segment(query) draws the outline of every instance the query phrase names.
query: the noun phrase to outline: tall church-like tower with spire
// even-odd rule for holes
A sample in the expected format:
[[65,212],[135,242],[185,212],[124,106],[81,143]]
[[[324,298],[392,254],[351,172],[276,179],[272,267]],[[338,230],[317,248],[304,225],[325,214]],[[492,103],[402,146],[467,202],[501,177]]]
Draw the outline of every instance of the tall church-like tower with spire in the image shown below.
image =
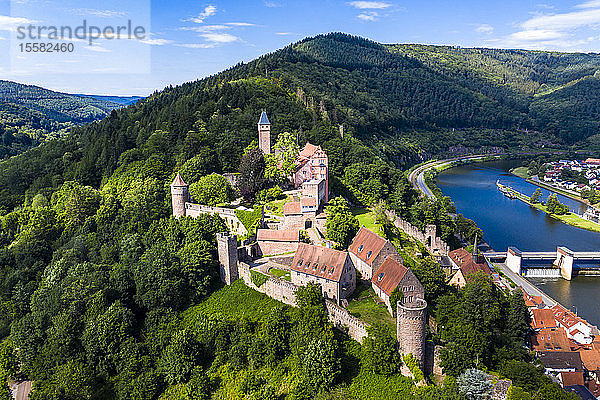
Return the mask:
[[259,147],[263,152],[265,154],[271,154],[271,142],[270,133],[271,125],[267,116],[266,112],[263,110],[259,119],[258,124],[259,143]]

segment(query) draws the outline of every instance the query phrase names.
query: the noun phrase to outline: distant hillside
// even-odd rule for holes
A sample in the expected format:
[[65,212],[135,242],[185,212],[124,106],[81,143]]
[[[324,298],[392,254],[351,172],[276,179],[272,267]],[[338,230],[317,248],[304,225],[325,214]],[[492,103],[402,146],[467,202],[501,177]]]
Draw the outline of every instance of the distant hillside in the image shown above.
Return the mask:
[[117,103],[125,106],[129,105],[134,104],[145,97],[139,96],[109,96],[101,95],[77,94],[77,96],[88,98],[93,98],[99,100],[107,101]]
[[[105,117],[113,110],[123,107],[124,102],[117,102],[103,99],[87,98],[64,93],[56,92],[35,86],[0,80],[0,135],[2,139],[0,146],[0,158],[14,155],[34,146],[47,139],[64,136],[74,126],[95,121]],[[130,97],[121,101],[130,101]]]
[[[475,49],[419,45],[384,45],[366,39],[337,33],[306,39],[248,63],[240,64],[208,78],[167,88],[112,114],[100,122],[75,129],[73,138],[44,146],[27,158],[13,160],[0,166],[0,190],[7,189],[12,197],[22,195],[28,188],[32,194],[44,187],[54,187],[62,181],[72,179],[96,186],[109,179],[115,170],[144,160],[156,151],[166,152],[160,158],[161,169],[172,172],[195,155],[202,153],[203,172],[235,171],[244,148],[256,138],[256,120],[262,109],[266,109],[273,124],[274,141],[278,132],[297,132],[300,143],[308,140],[323,146],[330,156],[332,173],[340,185],[338,189],[361,193],[367,191],[370,198],[384,197],[393,190],[394,176],[385,177],[383,185],[367,185],[375,172],[362,164],[388,162],[388,166],[402,168],[430,157],[469,152],[533,150],[543,147],[565,149],[600,142],[600,89],[600,55],[513,50]],[[77,97],[78,101],[99,101],[95,99]],[[100,105],[82,108],[100,110]],[[343,139],[340,134],[339,125],[343,125]]]

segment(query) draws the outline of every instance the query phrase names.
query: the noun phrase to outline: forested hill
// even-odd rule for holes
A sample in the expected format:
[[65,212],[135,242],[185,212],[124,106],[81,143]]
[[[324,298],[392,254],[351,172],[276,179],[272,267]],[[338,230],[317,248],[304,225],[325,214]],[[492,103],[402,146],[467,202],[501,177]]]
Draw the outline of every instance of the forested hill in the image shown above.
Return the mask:
[[95,121],[105,117],[114,109],[121,108],[124,104],[111,100],[91,98],[51,91],[40,87],[0,80],[0,135],[2,139],[0,146],[0,159],[22,152],[46,139],[59,137],[65,135],[74,126]]
[[[282,175],[277,159],[265,157],[256,146],[258,117],[264,108],[272,124],[272,142],[295,153],[294,140],[322,145],[329,157],[330,190],[357,205],[388,207],[420,228],[435,223],[442,238],[482,236],[474,223],[458,215],[455,221],[447,213],[456,211],[447,200],[419,199],[400,168],[424,156],[469,148],[474,151],[494,147],[517,148],[572,141],[559,130],[530,133],[541,122],[534,94],[483,77],[448,73],[449,65],[429,66],[415,55],[403,54],[397,48],[338,34],[309,39],[206,79],[167,88],[95,122],[72,129],[69,135],[53,140],[0,163],[0,379],[34,380],[30,400],[158,400],[225,398],[254,399],[373,399],[384,398],[462,400],[455,378],[441,386],[416,387],[411,378],[402,377],[394,332],[376,326],[362,345],[351,341],[328,324],[318,287],[299,290],[297,308],[283,307],[238,283],[223,289],[219,282],[216,233],[228,229],[219,216],[204,214],[196,218],[172,218],[169,185],[179,171],[193,191],[203,189],[215,205],[233,197],[225,179],[211,173],[240,171],[243,189],[244,205],[252,208],[277,190],[277,176],[269,180],[266,172]],[[535,367],[522,345],[529,315],[519,292],[509,298],[483,277],[459,292],[447,288],[444,272],[435,261],[402,253],[403,258],[426,286],[426,299],[442,330],[435,341],[448,343],[443,359],[446,374],[456,378],[474,366],[497,372],[515,382],[520,398],[573,399]],[[345,200],[338,198],[329,205],[328,233],[339,235],[339,248],[347,244],[360,226]],[[548,89],[555,100],[578,88],[577,83]],[[0,399],[9,397],[6,384],[0,386]],[[580,79],[581,84],[595,83],[594,76]],[[43,100],[26,103],[43,107]],[[582,130],[580,140],[592,133]]]

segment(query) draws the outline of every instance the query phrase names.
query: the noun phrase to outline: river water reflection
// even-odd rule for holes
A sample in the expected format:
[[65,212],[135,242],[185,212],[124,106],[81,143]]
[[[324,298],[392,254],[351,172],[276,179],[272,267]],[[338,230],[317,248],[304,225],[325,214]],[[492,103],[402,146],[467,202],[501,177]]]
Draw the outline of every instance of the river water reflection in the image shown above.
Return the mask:
[[[446,170],[438,175],[437,184],[443,194],[450,197],[456,205],[457,212],[474,220],[483,231],[485,240],[494,250],[505,251],[509,245],[524,251],[555,251],[557,246],[565,246],[576,251],[600,251],[600,234],[573,227],[560,222],[518,200],[508,198],[498,191],[495,184],[497,180],[527,195],[531,195],[538,187],[509,173],[509,169],[522,164],[515,159],[472,164]],[[595,324],[600,324],[600,277],[591,277],[577,276],[570,282],[560,279],[548,279],[530,278],[530,281],[541,288],[548,294],[564,305],[578,311],[583,317]],[[571,211],[581,214],[586,206],[569,198],[559,195],[559,200],[570,207]],[[542,189],[544,201],[548,196],[550,191]]]

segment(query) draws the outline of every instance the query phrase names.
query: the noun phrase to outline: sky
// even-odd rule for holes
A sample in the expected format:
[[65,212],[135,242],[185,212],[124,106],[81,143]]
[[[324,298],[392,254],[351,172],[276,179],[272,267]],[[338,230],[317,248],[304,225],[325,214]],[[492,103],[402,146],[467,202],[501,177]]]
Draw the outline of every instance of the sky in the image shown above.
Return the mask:
[[[600,0],[550,1],[503,0],[426,1],[400,0],[366,1],[305,0],[210,1],[118,0],[88,1],[64,0],[0,0],[0,69],[0,78],[66,92],[112,95],[147,95],[168,86],[207,77],[242,61],[246,62],[309,36],[338,31],[366,37],[381,43],[416,43],[473,47],[518,48],[541,50],[600,52]],[[26,46],[43,43],[59,44],[55,51],[28,52]],[[91,25],[98,29],[101,37],[91,30]],[[82,26],[79,37],[72,32]]]

